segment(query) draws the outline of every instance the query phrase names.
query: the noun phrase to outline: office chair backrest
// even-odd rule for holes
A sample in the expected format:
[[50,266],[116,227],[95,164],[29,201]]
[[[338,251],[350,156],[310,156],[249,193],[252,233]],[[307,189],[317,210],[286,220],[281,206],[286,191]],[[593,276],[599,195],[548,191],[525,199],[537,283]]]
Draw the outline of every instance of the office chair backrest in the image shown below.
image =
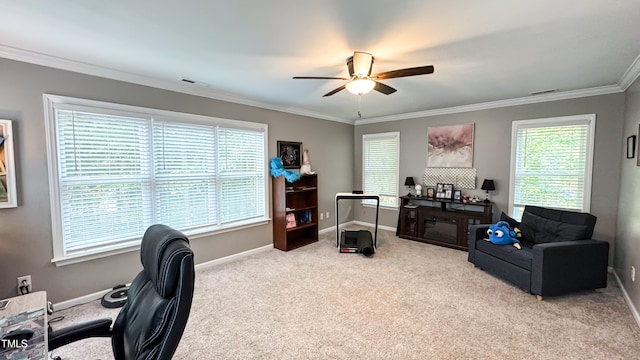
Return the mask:
[[128,291],[127,302],[118,315],[113,326],[112,346],[116,360],[143,359],[152,359],[156,360],[171,359],[177,347],[187,322],[192,302],[195,279],[193,253],[189,246],[189,241],[184,234],[165,225],[156,224],[148,228],[143,237],[141,247],[141,258],[143,269],[134,279]]

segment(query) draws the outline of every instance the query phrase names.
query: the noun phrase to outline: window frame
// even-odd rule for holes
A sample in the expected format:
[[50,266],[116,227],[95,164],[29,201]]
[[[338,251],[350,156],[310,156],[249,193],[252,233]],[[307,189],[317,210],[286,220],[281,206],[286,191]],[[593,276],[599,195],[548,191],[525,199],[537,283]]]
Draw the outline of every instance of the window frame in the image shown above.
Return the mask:
[[103,109],[112,114],[136,115],[140,117],[146,117],[160,121],[170,121],[187,123],[226,126],[237,129],[254,130],[263,134],[263,166],[261,170],[264,180],[263,198],[264,209],[261,209],[264,215],[244,220],[206,226],[195,229],[179,229],[192,239],[266,224],[270,221],[269,214],[270,205],[269,188],[269,174],[267,166],[268,146],[268,125],[261,123],[235,120],[128,105],[78,98],[47,94],[43,94],[47,157],[50,199],[53,251],[52,263],[61,266],[138,250],[143,234],[129,239],[122,239],[122,242],[105,250],[91,250],[81,253],[68,255],[64,253],[60,183],[60,170],[57,133],[57,127],[55,115],[56,107],[86,108],[94,110]]
[[[365,167],[367,163],[367,157],[366,144],[369,139],[395,139],[397,149],[395,163],[395,171],[396,185],[394,188],[395,194],[386,196],[393,197],[395,205],[384,205],[381,198],[380,201],[380,208],[395,209],[399,209],[399,189],[400,183],[399,179],[400,147],[400,134],[399,130],[394,132],[376,133],[362,135],[362,190],[366,193],[366,171]],[[375,200],[364,200],[360,203],[365,206],[375,206],[376,202]]]
[[582,197],[583,200],[581,212],[589,212],[591,201],[593,173],[593,164],[595,144],[596,114],[583,114],[577,115],[512,121],[511,154],[508,210],[510,215],[516,217],[515,208],[521,204],[515,204],[515,193],[517,150],[517,136],[518,130],[522,128],[543,127],[548,127],[578,124],[583,124],[587,125],[587,133],[585,165],[583,181],[584,185]]

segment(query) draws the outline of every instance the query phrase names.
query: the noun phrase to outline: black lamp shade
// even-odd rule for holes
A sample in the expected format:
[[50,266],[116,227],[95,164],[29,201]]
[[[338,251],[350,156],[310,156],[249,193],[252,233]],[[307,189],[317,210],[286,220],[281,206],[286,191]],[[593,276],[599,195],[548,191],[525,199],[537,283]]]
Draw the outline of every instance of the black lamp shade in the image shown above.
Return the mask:
[[406,177],[404,185],[407,186],[413,186],[415,185],[414,178],[412,177]]
[[487,191],[491,191],[495,190],[495,186],[494,181],[489,179],[485,179],[482,184],[481,189]]

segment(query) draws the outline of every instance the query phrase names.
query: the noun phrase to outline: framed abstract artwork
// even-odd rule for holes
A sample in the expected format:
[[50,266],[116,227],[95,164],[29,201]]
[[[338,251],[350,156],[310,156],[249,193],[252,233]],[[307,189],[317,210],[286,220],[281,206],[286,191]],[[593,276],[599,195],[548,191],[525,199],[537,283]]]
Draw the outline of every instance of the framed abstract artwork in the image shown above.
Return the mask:
[[473,155],[474,123],[469,124],[452,125],[429,127],[427,131],[427,167],[456,167],[469,168],[473,166]]

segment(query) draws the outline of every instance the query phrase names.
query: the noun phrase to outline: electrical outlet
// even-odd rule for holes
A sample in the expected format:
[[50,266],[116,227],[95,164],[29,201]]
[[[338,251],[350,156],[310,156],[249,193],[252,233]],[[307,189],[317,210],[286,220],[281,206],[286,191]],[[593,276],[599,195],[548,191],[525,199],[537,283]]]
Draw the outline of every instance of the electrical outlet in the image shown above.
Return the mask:
[[322,211],[320,214],[320,220],[323,220],[324,218]]
[[329,212],[326,212],[326,217],[325,215],[326,219],[329,219]]
[[25,275],[27,276],[22,276],[17,278],[17,283],[18,295],[24,295],[32,291],[32,282],[31,275]]
[[633,266],[631,266],[631,279],[633,283],[635,280],[635,267]]

